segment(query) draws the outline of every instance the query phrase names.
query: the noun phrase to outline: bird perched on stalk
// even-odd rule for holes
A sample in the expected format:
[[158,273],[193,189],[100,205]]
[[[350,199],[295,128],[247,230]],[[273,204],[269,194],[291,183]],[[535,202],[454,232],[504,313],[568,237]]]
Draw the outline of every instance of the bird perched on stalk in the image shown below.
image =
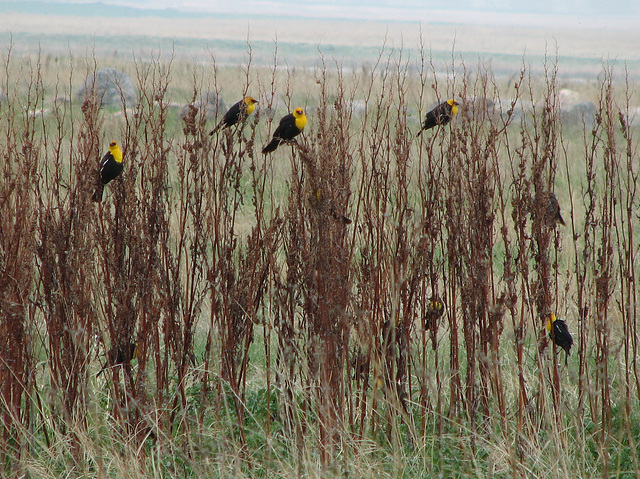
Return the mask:
[[428,330],[432,329],[435,325],[435,321],[443,315],[444,311],[444,304],[440,298],[436,296],[429,297],[429,299],[425,309],[425,313],[423,319],[424,329]]
[[115,346],[107,352],[107,360],[97,375],[100,375],[105,369],[119,365],[128,364],[134,359],[136,359],[138,351],[137,343],[131,343],[120,346]]
[[535,219],[537,209],[543,210],[544,214],[543,223],[550,227],[554,227],[558,222],[565,227],[566,224],[560,213],[560,206],[556,196],[553,192],[541,192],[533,199],[532,216]]
[[307,118],[302,108],[296,108],[293,112],[284,116],[281,120],[273,135],[272,141],[263,148],[262,153],[265,154],[272,152],[282,143],[287,142],[291,142],[297,135],[301,133],[307,123]]
[[423,123],[422,128],[417,134],[418,137],[422,132],[422,131],[430,129],[438,125],[447,125],[458,112],[458,107],[459,103],[455,99],[450,99],[439,104],[433,109],[427,113]]
[[208,135],[212,135],[221,129],[225,129],[234,125],[240,122],[244,122],[247,118],[247,117],[253,113],[255,109],[255,104],[259,102],[250,96],[248,96],[233,105],[225,114],[222,119],[217,125]]
[[562,348],[566,352],[565,361],[566,366],[570,352],[573,343],[573,339],[564,320],[558,319],[554,313],[548,313],[546,317],[547,321],[545,328],[549,335],[556,345]]
[[112,141],[109,145],[109,151],[104,156],[100,162],[98,180],[98,184],[92,198],[93,202],[101,202],[105,185],[120,175],[123,169],[123,155],[116,141]]

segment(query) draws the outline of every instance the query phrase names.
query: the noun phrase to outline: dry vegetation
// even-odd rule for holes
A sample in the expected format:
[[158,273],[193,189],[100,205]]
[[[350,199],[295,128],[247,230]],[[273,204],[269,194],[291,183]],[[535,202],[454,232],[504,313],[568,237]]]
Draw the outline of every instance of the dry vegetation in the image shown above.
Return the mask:
[[[375,66],[350,73],[322,59],[314,71],[252,67],[250,51],[243,68],[225,69],[160,58],[115,65],[99,59],[3,56],[2,87],[9,99],[0,105],[0,380],[0,466],[8,477],[637,477],[640,407],[637,316],[638,188],[637,132],[631,128],[633,89],[622,72],[604,65],[599,80],[581,88],[597,104],[595,123],[562,124],[556,59],[546,60],[543,76],[532,76],[526,66],[510,80],[498,81],[482,63],[472,69],[456,60],[436,69],[426,53],[416,62],[384,50]],[[138,87],[138,103],[120,111],[99,108],[94,95],[79,101],[73,93],[86,76],[101,66],[115,66],[132,74]],[[243,128],[208,136],[214,121],[194,106],[181,119],[172,102],[193,101],[219,89],[231,103],[248,91],[262,102]],[[296,147],[286,146],[266,158],[259,151],[274,127],[269,113],[276,92],[283,100],[275,112],[276,120],[292,107],[306,106],[310,122]],[[126,162],[123,177],[107,186],[102,205],[90,202],[99,160],[111,138],[122,144]],[[415,137],[420,119],[435,100],[454,96],[462,101],[462,112],[451,125]],[[540,315],[550,311],[565,319],[576,340],[567,365],[544,333]],[[558,195],[567,227],[546,225],[536,194],[552,190]],[[109,348],[124,348],[137,341],[137,358],[99,373]],[[423,328],[431,295],[442,296],[447,310],[427,331]]]

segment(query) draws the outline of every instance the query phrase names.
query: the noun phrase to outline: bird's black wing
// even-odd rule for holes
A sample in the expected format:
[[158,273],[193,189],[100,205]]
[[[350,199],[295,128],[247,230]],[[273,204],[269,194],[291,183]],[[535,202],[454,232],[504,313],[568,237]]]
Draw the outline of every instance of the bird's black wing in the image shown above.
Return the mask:
[[300,133],[300,130],[296,127],[295,122],[295,118],[293,114],[288,114],[283,117],[280,122],[274,133],[273,138],[279,138],[283,140],[291,140]]
[[103,157],[100,162],[100,169],[102,170],[105,166],[105,165],[111,161],[115,161],[115,160],[111,152],[109,150]]
[[451,117],[451,106],[447,102],[443,102],[430,111],[426,114],[425,119],[423,123],[423,130],[427,130],[434,127],[438,125],[446,125],[450,121]]
[[123,163],[118,163],[110,152],[105,155],[101,163],[100,179],[103,184],[107,184],[121,173],[123,169]]
[[227,128],[235,124],[242,119],[242,110],[243,112],[242,105],[245,100],[241,100],[233,105],[225,114],[222,121]]
[[436,126],[437,124],[436,115],[436,111],[435,109],[428,112],[424,120],[422,129],[427,130]]
[[561,320],[557,320],[553,322],[554,332],[554,340],[556,344],[565,350],[568,355],[570,350],[573,343],[573,339],[571,335],[565,322]]

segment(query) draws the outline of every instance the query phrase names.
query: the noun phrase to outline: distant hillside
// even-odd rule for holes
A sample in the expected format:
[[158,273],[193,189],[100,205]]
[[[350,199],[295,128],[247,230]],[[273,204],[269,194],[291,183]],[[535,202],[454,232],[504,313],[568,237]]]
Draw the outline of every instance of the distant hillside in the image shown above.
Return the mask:
[[[27,1],[12,1],[0,2],[0,13],[5,13],[9,12],[20,13],[50,15],[68,15],[88,17],[104,17],[108,18],[115,17],[137,18],[150,17],[173,18],[177,16],[184,18],[201,18],[203,14],[192,12],[182,11],[172,8],[162,9],[140,8],[131,6],[110,4],[102,2],[80,3],[71,3],[53,0],[47,1]],[[132,5],[136,5],[136,2],[131,2]]]
[[[285,15],[293,9],[278,9],[278,0],[238,0],[234,3],[224,2],[228,9],[245,7],[252,2],[276,13],[245,15],[231,12],[194,12],[195,0],[155,0],[152,9],[150,1],[139,1],[140,8],[134,8],[130,0],[117,5],[100,2],[62,2],[58,0],[0,1],[0,44],[13,43],[15,52],[23,54],[42,49],[59,56],[70,52],[82,56],[90,49],[102,55],[145,55],[151,52],[174,52],[178,56],[207,61],[213,53],[219,65],[237,65],[245,60],[249,41],[255,65],[271,65],[274,57],[274,40],[278,41],[278,63],[284,65],[317,66],[320,51],[350,68],[376,61],[382,48],[401,48],[414,62],[419,56],[419,39],[435,62],[450,60],[453,51],[459,56],[473,63],[479,58],[490,63],[494,74],[510,76],[521,67],[524,57],[536,67],[550,52],[562,59],[562,74],[578,78],[595,78],[601,70],[603,60],[624,63],[633,78],[640,78],[640,31],[634,18],[587,19],[573,15],[551,15],[479,12],[443,10],[411,9],[416,0],[405,0],[401,7],[384,0],[363,0],[385,6],[360,9],[350,6],[329,8],[330,0],[321,3],[297,3],[296,16]],[[328,11],[337,10],[350,17],[310,15],[322,6]],[[223,0],[207,0],[197,3],[214,9]],[[170,2],[177,7],[163,10]],[[478,9],[480,4],[477,0],[472,4]]]
[[[296,8],[292,10],[290,2],[282,0],[243,0],[232,2],[225,0],[117,0],[98,2],[87,0],[43,0],[35,1],[0,1],[0,12],[8,12],[113,17],[146,17],[153,16],[162,17],[201,18],[204,14],[218,17],[222,14],[245,15],[250,11],[254,17],[258,15],[319,18],[323,17],[356,19],[359,14],[364,19],[399,20],[398,15],[403,16],[402,21],[423,19],[412,17],[413,12],[425,13],[440,11],[492,14],[490,13],[525,15],[531,14],[548,16],[559,15],[568,15],[596,20],[618,18],[626,20],[636,17],[640,22],[640,0],[610,0],[606,2],[599,0],[537,0],[533,2],[529,0],[455,0],[451,1],[413,0],[318,0],[296,4]],[[450,23],[456,23],[456,16],[452,15]],[[386,16],[385,12],[393,13]]]
[[439,10],[457,10],[487,12],[518,13],[551,14],[611,15],[617,15],[640,14],[640,3],[636,0],[611,0],[604,2],[600,0],[538,0],[534,1],[528,0],[453,0],[449,1],[419,0],[367,0],[363,1],[353,0],[321,0],[314,2],[315,4],[365,6],[404,8],[417,8],[421,9],[428,8]]

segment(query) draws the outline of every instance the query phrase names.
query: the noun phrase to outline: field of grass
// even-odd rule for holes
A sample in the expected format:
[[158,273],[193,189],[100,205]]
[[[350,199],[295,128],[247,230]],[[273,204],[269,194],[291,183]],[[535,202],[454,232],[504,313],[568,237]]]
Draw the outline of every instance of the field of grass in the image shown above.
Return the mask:
[[382,45],[403,51],[406,58],[419,61],[421,49],[426,48],[436,60],[449,59],[452,51],[467,62],[475,63],[479,57],[491,62],[492,72],[498,77],[519,70],[524,53],[532,71],[540,72],[544,54],[560,55],[559,77],[592,78],[599,75],[603,58],[612,63],[626,64],[632,79],[640,79],[640,53],[636,47],[640,39],[634,15],[605,18],[576,18],[564,15],[555,16],[482,14],[471,12],[420,11],[410,18],[401,20],[384,16],[384,10],[361,11],[368,20],[325,18],[290,17],[288,11],[281,16],[258,14],[187,13],[171,10],[141,10],[104,4],[52,4],[25,1],[0,3],[0,44],[8,44],[13,35],[15,54],[33,53],[39,49],[57,55],[85,56],[94,51],[101,57],[113,56],[115,51],[129,60],[132,52],[143,58],[149,50],[175,51],[177,57],[207,63],[214,52],[218,65],[239,65],[245,60],[247,39],[252,43],[253,65],[267,67],[272,63],[274,41],[279,45],[281,63],[302,68],[318,67],[318,52],[350,69],[375,62]]
[[[455,55],[434,60],[425,49],[408,59],[400,49],[382,49],[370,64],[347,69],[318,54],[310,68],[255,66],[250,46],[240,66],[233,67],[161,53],[132,61],[121,56],[23,55],[4,50],[0,86],[7,97],[0,105],[0,443],[3,477],[269,477],[404,477],[515,477],[538,478],[639,477],[640,403],[638,312],[638,129],[633,127],[638,86],[621,67],[604,64],[590,81],[559,80],[560,60],[548,58],[532,73],[525,58],[521,72],[497,77],[484,62],[464,63]],[[76,96],[87,74],[112,66],[134,77],[138,100],[124,108],[100,107],[95,96]],[[261,102],[244,126],[208,136],[217,119],[208,117],[199,100],[217,91],[229,105],[248,92]],[[282,146],[268,157],[260,153],[281,117],[296,106],[305,107],[310,121],[296,146]],[[122,144],[125,173],[107,186],[102,204],[91,202],[99,160],[112,139]],[[461,100],[461,112],[450,125],[416,135],[426,111],[437,101],[452,97]],[[547,338],[543,316],[550,312],[565,320],[575,340],[569,357]],[[575,119],[562,114],[568,89],[595,107],[593,114]],[[541,192],[555,191],[567,226],[547,224]],[[101,372],[110,348],[123,349],[136,342],[137,357]],[[445,314],[433,322],[428,299],[436,295],[444,301]],[[272,64],[280,64],[276,44]]]

